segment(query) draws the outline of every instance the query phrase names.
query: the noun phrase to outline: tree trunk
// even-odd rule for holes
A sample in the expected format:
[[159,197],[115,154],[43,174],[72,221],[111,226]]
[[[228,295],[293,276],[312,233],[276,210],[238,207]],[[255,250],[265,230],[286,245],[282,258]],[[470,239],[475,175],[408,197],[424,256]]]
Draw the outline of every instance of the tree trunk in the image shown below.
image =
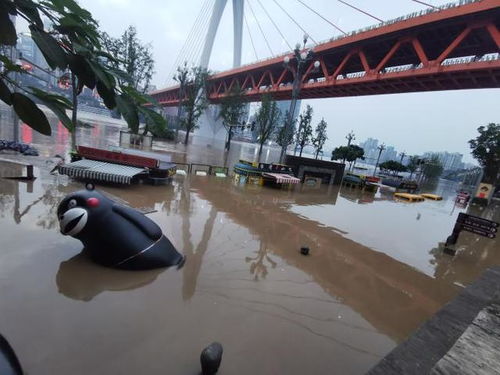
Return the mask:
[[279,160],[280,164],[284,164],[284,159],[286,154],[287,146],[282,146],[280,154],[280,158]]
[[262,151],[263,147],[263,143],[260,143],[258,155],[258,162],[260,162]]
[[187,127],[184,141],[185,146],[186,145],[188,144],[189,137],[189,133],[190,131]]
[[71,151],[76,151],[76,142],[77,120],[78,101],[77,96],[77,82],[75,74],[71,73],[72,91],[72,101],[73,107],[72,116],[73,130],[71,133]]
[[225,148],[228,152],[230,150],[230,146],[232,137],[232,127],[229,127],[228,132],[228,136],[227,141],[225,147]]
[[303,156],[302,155],[303,150],[304,146],[302,145],[301,144],[300,149],[299,157]]
[[316,153],[315,158],[317,161],[320,151],[321,150],[317,150]]

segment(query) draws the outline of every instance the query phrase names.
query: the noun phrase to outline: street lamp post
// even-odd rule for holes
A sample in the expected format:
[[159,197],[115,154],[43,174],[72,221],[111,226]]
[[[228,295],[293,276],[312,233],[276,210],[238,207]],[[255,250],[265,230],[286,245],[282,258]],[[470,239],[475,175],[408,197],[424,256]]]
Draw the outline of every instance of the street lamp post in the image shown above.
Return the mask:
[[[310,49],[306,49],[306,44],[308,39],[308,35],[304,35],[302,50],[300,44],[297,44],[293,52],[294,58],[296,62],[296,69],[291,69],[290,64],[291,60],[289,56],[284,56],[284,66],[291,72],[293,76],[292,97],[289,109],[288,118],[285,125],[287,128],[287,132],[292,131],[292,127],[297,101],[299,97],[302,86],[302,80],[306,69],[306,64],[314,58],[314,52]],[[287,146],[283,146],[280,157],[280,162],[282,162],[285,155]],[[320,65],[320,61],[314,61],[314,69],[318,69]],[[301,130],[299,126],[298,133],[299,135]],[[294,150],[294,156],[296,153],[296,146]]]
[[376,173],[376,172],[380,159],[382,152],[386,149],[385,144],[382,144],[376,148],[380,151],[379,152],[377,160],[373,174],[374,177]]

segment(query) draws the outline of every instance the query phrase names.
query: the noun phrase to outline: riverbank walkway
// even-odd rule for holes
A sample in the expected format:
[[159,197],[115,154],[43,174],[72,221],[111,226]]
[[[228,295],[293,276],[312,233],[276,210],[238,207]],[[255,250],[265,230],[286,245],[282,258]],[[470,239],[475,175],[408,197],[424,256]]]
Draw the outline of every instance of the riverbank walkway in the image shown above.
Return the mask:
[[424,324],[410,337],[391,352],[374,367],[366,375],[422,375],[427,374],[436,375],[469,374],[481,375],[500,374],[500,303],[500,266],[487,269],[477,281],[464,289],[456,298],[446,305]]

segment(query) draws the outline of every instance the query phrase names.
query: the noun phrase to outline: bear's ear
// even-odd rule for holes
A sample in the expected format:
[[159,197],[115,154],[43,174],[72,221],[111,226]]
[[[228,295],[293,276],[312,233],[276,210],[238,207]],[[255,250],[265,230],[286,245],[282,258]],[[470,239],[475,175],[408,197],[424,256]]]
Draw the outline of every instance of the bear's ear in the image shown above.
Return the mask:
[[90,183],[86,183],[86,185],[85,186],[88,191],[93,191],[95,188],[94,184]]

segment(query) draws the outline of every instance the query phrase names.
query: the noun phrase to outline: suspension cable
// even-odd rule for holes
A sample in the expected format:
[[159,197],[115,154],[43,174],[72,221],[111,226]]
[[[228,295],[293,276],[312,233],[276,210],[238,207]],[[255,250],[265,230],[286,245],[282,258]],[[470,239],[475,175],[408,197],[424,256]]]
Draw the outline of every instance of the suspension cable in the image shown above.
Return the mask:
[[365,11],[350,4],[343,0],[336,0],[360,12],[380,22],[384,22],[383,20],[377,17],[376,17],[369,13]]
[[419,3],[426,6],[436,9],[440,9],[440,8],[435,6],[419,0],[411,0],[417,3]]
[[306,35],[317,45],[318,44],[302,26],[286,11],[277,1],[278,0],[273,0],[276,5],[293,21],[304,33]]
[[180,64],[181,64],[185,61],[188,62],[187,59],[189,51],[189,46],[193,45],[194,38],[200,35],[200,27],[203,28],[202,24],[205,24],[208,17],[204,17],[209,13],[207,11],[212,0],[206,0],[203,5],[182,47],[172,67],[166,80],[166,84],[172,83],[173,75]]
[[258,57],[258,56],[253,39],[248,23],[245,12],[244,11],[243,17],[244,15],[244,20],[246,27],[246,29],[248,33],[250,40],[255,56],[256,60],[260,59]]
[[296,0],[300,3],[314,13],[332,26],[339,31],[345,35],[347,35],[347,33],[345,32],[339,27],[332,22],[316,11],[301,0]]
[[[186,61],[191,62],[197,66],[199,62],[198,60],[202,52],[205,41],[205,37],[210,23],[211,17],[211,12],[206,11],[207,16],[203,20],[201,25],[197,32],[197,37],[194,41],[189,47],[189,52]],[[214,5],[207,8],[207,10],[214,7],[215,3],[213,0]]]
[[175,70],[179,64],[184,62],[180,60],[185,60],[189,49],[189,47],[192,43],[195,37],[199,35],[199,30],[204,21],[201,21],[202,17],[209,13],[207,11],[210,0],[206,0],[201,9],[193,25],[179,54],[178,55],[173,68]]
[[264,11],[267,16],[275,28],[281,36],[291,51],[292,50],[293,50],[292,46],[289,43],[277,25],[269,14],[266,9],[263,5],[260,0],[257,0],[261,7]]
[[272,56],[274,56],[274,54],[265,35],[257,18],[255,14],[251,5],[250,1],[247,1],[248,4],[252,14],[255,20],[262,35]]

